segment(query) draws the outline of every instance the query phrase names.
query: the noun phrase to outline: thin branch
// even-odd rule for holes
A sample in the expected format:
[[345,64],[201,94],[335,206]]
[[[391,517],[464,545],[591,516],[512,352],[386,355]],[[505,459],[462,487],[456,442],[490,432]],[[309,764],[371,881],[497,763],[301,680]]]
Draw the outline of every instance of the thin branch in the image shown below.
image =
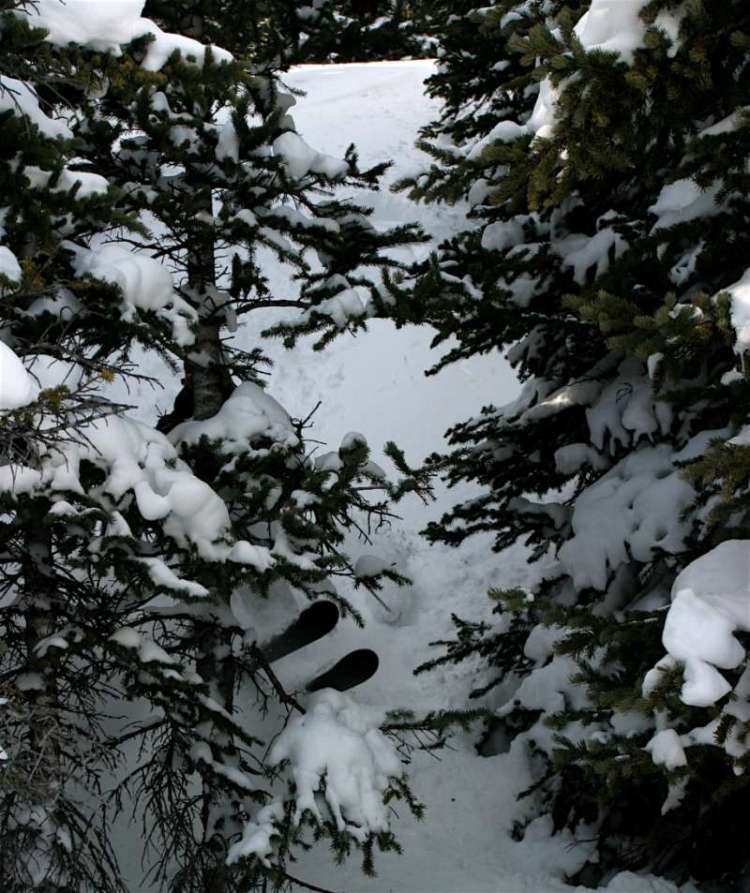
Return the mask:
[[311,891],[315,891],[315,893],[337,893],[327,888],[320,887],[297,878],[284,871],[283,874],[286,880],[303,888]]

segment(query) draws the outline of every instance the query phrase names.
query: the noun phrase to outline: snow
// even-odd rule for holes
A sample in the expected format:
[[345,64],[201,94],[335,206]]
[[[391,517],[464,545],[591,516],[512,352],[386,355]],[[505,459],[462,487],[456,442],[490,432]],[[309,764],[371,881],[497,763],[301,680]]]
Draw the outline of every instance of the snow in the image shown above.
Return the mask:
[[[140,513],[145,520],[163,520],[163,531],[181,545],[193,544],[202,556],[210,560],[256,563],[262,559],[258,548],[245,549],[240,543],[231,543],[229,539],[230,519],[225,503],[209,486],[194,475],[187,465],[178,459],[176,449],[164,435],[138,420],[123,415],[98,419],[80,428],[73,442],[63,443],[43,457],[41,472],[22,468],[0,478],[0,484],[18,491],[20,474],[20,487],[43,487],[51,492],[85,492],[80,480],[81,463],[87,460],[105,473],[100,491],[118,501],[129,492],[133,494]],[[167,567],[152,567],[150,572],[158,574],[161,584],[191,590],[193,595],[201,594],[193,584],[172,580]],[[111,504],[100,496],[104,510],[111,511]],[[110,535],[122,535],[117,525]]]
[[[151,35],[155,38],[149,45],[142,65],[147,71],[159,71],[174,51],[179,51],[186,60],[193,59],[196,63],[204,64],[207,51],[204,45],[190,38],[162,31],[154,22],[140,16],[146,0],[66,0],[65,4],[58,0],[36,0],[27,10],[15,12],[33,26],[47,30],[47,41],[62,47],[73,43],[98,52],[106,52],[119,55],[123,46],[140,37]],[[231,53],[216,47],[210,47],[214,60],[218,62],[231,60]]]
[[372,577],[376,577],[389,567],[389,563],[378,557],[373,555],[362,555],[356,561],[354,567],[354,573],[356,578],[361,579]]
[[652,229],[653,232],[700,218],[709,217],[718,213],[720,209],[716,200],[721,188],[721,184],[716,184],[704,190],[692,179],[681,179],[663,187],[656,201],[648,210],[659,217]]
[[273,443],[293,447],[299,442],[288,414],[279,403],[259,386],[250,382],[245,382],[236,389],[217,414],[208,419],[199,421],[192,420],[179,425],[170,432],[170,439],[174,444],[185,443],[198,443],[202,437],[212,440],[223,440],[223,452],[240,454],[246,451],[248,446],[261,437],[269,438]]
[[204,597],[209,595],[209,590],[197,582],[182,579],[160,559],[154,558],[139,558],[138,561],[146,566],[152,579],[156,584],[178,592],[183,592],[193,597]]
[[634,51],[642,47],[646,28],[645,22],[640,18],[641,11],[647,4],[647,0],[593,0],[589,9],[578,22],[574,30],[585,51],[603,51],[617,53],[625,62],[632,62]]
[[[477,660],[413,677],[413,667],[437,653],[428,643],[452,635],[451,614],[494,622],[488,589],[532,586],[550,565],[527,566],[527,551],[519,545],[498,556],[490,551],[490,538],[479,536],[457,549],[429,545],[413,533],[455,501],[475,494],[467,484],[448,494],[439,482],[434,506],[405,500],[391,524],[376,532],[366,547],[353,536],[347,544],[363,578],[375,567],[393,567],[414,581],[401,589],[386,582],[377,603],[361,586],[345,593],[367,622],[363,630],[342,621],[330,636],[273,664],[287,691],[302,690],[315,668],[365,645],[380,655],[379,671],[356,691],[356,699],[328,690],[310,697],[305,716],[296,716],[273,747],[273,759],[289,761],[289,773],[297,782],[297,810],[320,810],[320,793],[339,823],[355,833],[391,825],[406,852],[376,858],[377,878],[365,878],[353,864],[343,876],[322,847],[301,855],[296,874],[324,887],[358,893],[424,893],[427,871],[432,893],[456,893],[471,879],[471,893],[571,893],[561,878],[577,869],[590,854],[590,845],[565,831],[552,836],[549,819],[533,821],[522,844],[507,835],[517,805],[514,798],[532,781],[522,745],[494,758],[477,758],[475,734],[458,735],[439,756],[415,750],[408,771],[417,795],[427,804],[427,822],[419,823],[400,807],[396,818],[382,806],[381,791],[403,770],[390,742],[376,730],[386,704],[418,711],[465,706],[468,692],[485,680],[486,668]],[[177,427],[168,440],[132,420],[92,430],[95,449],[76,448],[45,471],[45,482],[75,489],[77,464],[84,456],[106,472],[101,490],[118,499],[132,492],[142,513],[166,519],[173,536],[198,543],[209,553],[265,569],[274,560],[269,549],[226,541],[226,518],[210,488],[191,477],[177,458],[176,446],[206,437],[221,439],[226,453],[268,440],[294,448],[296,436],[289,414],[302,419],[321,401],[310,435],[346,450],[361,438],[371,445],[374,461],[387,465],[381,445],[394,438],[416,464],[435,448],[448,426],[487,405],[505,405],[520,391],[508,363],[496,353],[459,363],[428,379],[422,372],[437,359],[429,347],[433,332],[426,328],[398,330],[383,320],[370,320],[366,335],[341,338],[321,354],[304,338],[291,353],[274,343],[268,392],[253,384],[243,384],[214,418]],[[295,121],[307,141],[321,148],[320,158],[291,132],[277,149],[294,177],[316,169],[329,175],[352,140],[359,146],[362,167],[393,157],[397,161],[381,193],[366,191],[357,197],[372,208],[377,227],[416,219],[432,233],[432,244],[404,250],[405,260],[420,257],[463,224],[464,207],[432,210],[388,191],[387,184],[413,172],[426,161],[413,146],[418,128],[435,116],[438,103],[423,96],[422,84],[434,63],[424,61],[301,67],[285,76],[289,86],[311,90],[295,107]],[[51,39],[64,44],[76,27],[75,38],[114,52],[140,12],[141,2],[111,2],[133,18],[107,30],[100,11],[78,17],[64,27],[55,19],[54,0],[43,0],[39,10],[56,29]],[[258,810],[228,853],[230,863],[253,854],[264,860],[271,854],[279,802]],[[139,254],[137,267],[122,274],[124,301],[135,310],[167,308],[167,281],[154,269],[144,274]],[[608,408],[598,426],[604,435],[645,436],[663,422],[640,390],[627,417]],[[571,665],[557,658],[521,694],[529,703],[556,702]],[[610,893],[678,893],[674,885],[626,872],[609,882]],[[122,628],[113,642],[155,662],[168,662],[136,628]],[[165,562],[149,561],[147,570],[163,586],[202,597],[198,584],[180,578]],[[279,586],[268,601],[269,616],[282,618],[306,604],[299,593]],[[550,654],[556,631],[540,626],[527,644],[529,658],[542,664]],[[269,630],[261,609],[246,610],[238,594],[231,605],[246,630]],[[140,840],[126,834],[120,860],[139,878]],[[137,386],[128,402],[142,402],[138,414],[152,424],[156,413],[152,393]],[[166,380],[160,407],[169,407],[180,385],[157,365],[146,370]],[[284,278],[269,251],[265,267],[271,290],[283,295]],[[238,330],[238,344],[254,348],[264,319]],[[20,469],[16,487],[38,487],[42,479],[30,469]],[[129,535],[121,515],[112,510],[107,535]],[[486,233],[487,245],[504,251],[506,235],[498,230]],[[596,455],[570,452],[559,456],[559,462],[597,461]],[[498,690],[483,702],[492,710],[502,707],[507,695]],[[343,460],[322,446],[317,456],[330,466]],[[231,157],[231,133],[221,148]]]
[[666,729],[657,733],[646,746],[646,750],[650,753],[654,764],[664,766],[668,771],[687,765],[687,759],[679,735],[672,729]]
[[[344,592],[367,622],[364,630],[342,621],[328,637],[274,664],[274,670],[289,690],[301,689],[317,671],[352,650],[369,646],[381,658],[378,673],[354,691],[359,704],[378,708],[399,706],[421,713],[430,709],[465,706],[468,693],[487,670],[474,661],[414,677],[413,668],[438,652],[427,643],[452,634],[451,614],[491,621],[490,587],[530,585],[540,570],[526,566],[526,551],[521,545],[499,556],[492,554],[489,537],[478,537],[457,549],[429,545],[414,533],[456,500],[475,493],[468,485],[448,494],[440,483],[436,485],[437,504],[426,506],[414,498],[397,505],[398,517],[365,547],[355,537],[347,544],[353,556],[374,558],[414,580],[402,589],[386,581],[377,602],[361,587]],[[355,893],[425,893],[424,878],[429,871],[431,893],[457,893],[471,877],[471,893],[571,893],[559,877],[578,868],[589,852],[565,833],[551,839],[544,823],[529,830],[526,844],[515,844],[508,835],[517,794],[530,782],[526,758],[522,752],[477,760],[474,735],[459,735],[440,756],[415,751],[407,770],[417,796],[427,804],[427,819],[420,823],[399,805],[391,826],[406,852],[376,856],[376,879],[366,878],[353,863],[342,880],[325,852],[318,849],[302,857],[296,874],[320,886]],[[437,358],[429,347],[433,332],[427,328],[397,329],[385,320],[368,320],[367,332],[355,338],[341,337],[322,352],[313,352],[311,339],[302,340],[292,352],[270,345],[275,363],[268,390],[296,417],[305,417],[320,400],[309,434],[327,442],[316,455],[318,466],[340,468],[341,455],[329,445],[349,445],[351,431],[361,432],[379,466],[390,467],[381,450],[388,439],[395,439],[415,464],[433,450],[449,425],[489,404],[505,405],[520,388],[507,362],[497,353],[453,365],[432,378],[423,373]],[[306,141],[339,158],[352,140],[357,145],[363,167],[392,157],[397,161],[382,192],[362,192],[355,197],[374,209],[375,226],[418,220],[439,241],[463,226],[465,207],[432,209],[389,192],[386,185],[417,169],[426,160],[413,145],[418,128],[436,114],[439,105],[422,94],[422,81],[434,68],[430,61],[340,65],[302,66],[284,77],[289,86],[311,91],[295,106],[295,122]],[[245,832],[262,846],[270,827],[255,817],[257,828]],[[406,260],[427,255],[430,244],[405,251]],[[240,329],[237,340],[244,345],[253,345],[252,334]],[[283,282],[269,262],[271,285]]]
[[346,831],[363,843],[369,834],[389,830],[389,810],[382,800],[392,778],[401,778],[403,767],[392,743],[378,728],[384,717],[381,712],[361,707],[349,696],[330,689],[325,689],[311,696],[304,715],[293,718],[271,748],[269,759],[271,766],[289,760],[289,770],[294,781],[296,806],[295,821],[299,822],[303,813],[308,810],[321,822],[323,818],[316,800],[316,793],[324,791],[324,796],[339,831]]
[[[3,277],[13,284],[17,284],[21,281],[22,275],[22,270],[17,258],[13,252],[6,246],[0,246],[0,277]],[[5,290],[0,285],[0,293]]]
[[277,800],[259,810],[252,820],[247,822],[243,829],[241,840],[232,844],[228,850],[227,859],[227,864],[232,865],[244,858],[256,855],[265,866],[270,864],[268,858],[273,852],[273,838],[278,835],[274,823],[280,821],[283,817],[283,807]]
[[39,389],[20,359],[11,348],[0,340],[0,410],[14,410],[32,403],[38,395]]
[[512,246],[517,244],[523,240],[523,227],[524,217],[518,217],[511,220],[492,223],[485,227],[482,234],[481,244],[485,250],[498,251],[506,250]]
[[683,666],[685,679],[681,694],[682,701],[689,705],[703,707],[712,705],[732,690],[731,683],[717,670],[737,668],[745,658],[745,650],[734,635],[735,631],[750,631],[750,541],[729,540],[689,565],[674,581],[672,603],[665,622],[663,644],[669,655]]
[[170,323],[176,343],[183,346],[192,343],[194,339],[190,325],[197,320],[197,312],[175,292],[169,270],[157,260],[142,253],[138,253],[116,244],[104,244],[90,250],[68,243],[68,247],[74,252],[73,268],[79,276],[89,275],[93,277],[118,286],[123,296],[122,317],[127,321],[133,321],[137,310],[153,312]]
[[[398,505],[398,518],[365,548],[355,539],[348,544],[353,555],[375,556],[413,580],[406,588],[385,583],[378,604],[361,587],[345,593],[367,621],[363,630],[341,621],[330,635],[273,665],[288,690],[301,690],[317,669],[356,648],[371,647],[381,659],[377,674],[355,690],[357,703],[378,708],[397,705],[420,713],[437,708],[465,707],[468,693],[486,678],[487,668],[475,659],[413,677],[414,666],[440,652],[427,643],[452,636],[451,614],[495,624],[488,589],[532,587],[552,562],[529,567],[525,548],[519,545],[498,555],[491,552],[490,537],[478,536],[457,548],[428,544],[413,533],[458,500],[475,494],[468,484],[448,493],[438,482],[435,505],[423,505],[414,498]],[[533,823],[520,844],[507,835],[518,807],[515,798],[531,781],[527,757],[521,746],[504,755],[477,759],[475,733],[455,736],[449,749],[434,755],[415,751],[406,770],[416,794],[427,806],[426,820],[420,823],[399,806],[391,827],[404,848],[404,855],[386,854],[376,856],[377,878],[365,878],[353,863],[342,876],[320,848],[301,857],[296,874],[314,884],[351,893],[425,893],[425,876],[431,893],[584,893],[563,883],[563,874],[575,872],[591,853],[587,844],[564,832],[553,836],[545,820]],[[437,358],[428,347],[433,333],[427,328],[396,329],[386,320],[369,320],[367,333],[355,338],[341,337],[320,354],[312,351],[312,339],[302,340],[291,353],[271,345],[275,363],[268,389],[295,417],[304,417],[320,401],[310,434],[335,446],[353,429],[363,434],[377,463],[389,467],[381,446],[393,438],[417,464],[439,443],[445,430],[458,419],[477,414],[483,405],[503,406],[518,394],[520,387],[505,359],[497,353],[458,363],[427,379],[423,373]],[[285,76],[288,86],[310,91],[298,101],[293,116],[301,134],[318,148],[340,158],[351,140],[357,145],[363,166],[394,157],[383,192],[364,192],[364,202],[373,208],[376,226],[418,220],[433,236],[433,244],[463,227],[465,207],[435,209],[411,203],[403,194],[388,193],[387,184],[416,171],[426,160],[413,145],[417,129],[436,115],[438,104],[422,94],[422,81],[433,69],[432,61],[303,66]],[[647,395],[637,391],[624,429],[621,416],[630,404],[622,393],[597,423],[603,436],[612,428],[628,438],[669,423],[664,409],[642,410]],[[627,872],[609,882],[610,893],[679,893],[676,885]],[[560,631],[540,627],[528,644],[530,659],[545,662]],[[250,852],[267,847],[272,824],[258,814],[245,830]],[[562,661],[548,674],[549,693],[539,687],[536,698],[555,698],[555,688],[568,688],[569,666]],[[318,463],[340,468],[339,453],[321,445]],[[491,710],[502,706],[506,697],[498,690],[485,701]],[[409,249],[408,257],[425,256],[431,245]],[[502,231],[495,230],[493,249],[504,250]],[[238,341],[252,346],[252,334],[239,330]],[[282,281],[269,263],[271,286]],[[274,610],[281,610],[284,600],[278,597]]]
[[575,281],[580,285],[584,285],[586,281],[586,274],[591,268],[595,269],[597,277],[602,276],[609,268],[611,258],[617,259],[625,252],[627,245],[623,237],[611,227],[604,227],[592,237],[581,235],[571,235],[562,240],[553,243],[553,248],[563,259],[563,266],[573,268]]
[[679,453],[667,444],[644,448],[629,454],[580,495],[576,501],[571,522],[574,534],[559,551],[560,560],[578,588],[592,587],[600,591],[606,590],[611,571],[632,558],[643,563],[652,560],[657,549],[676,554],[682,550],[690,526],[681,519],[681,512],[690,505],[695,496],[693,490],[674,464],[700,454],[717,432],[703,432]]
[[312,148],[296,132],[288,131],[276,138],[273,144],[274,152],[281,158],[289,176],[294,179],[301,179],[311,173],[320,174],[331,179],[339,179],[345,175],[348,168],[346,162],[319,152]]
[[123,648],[133,651],[137,651],[139,661],[144,664],[153,663],[171,665],[177,662],[151,639],[141,634],[135,629],[128,627],[123,627],[110,636],[110,640]]
[[748,268],[740,280],[721,292],[722,294],[729,293],[731,301],[731,321],[736,333],[735,350],[740,356],[750,349],[750,268]]
[[19,80],[8,76],[1,76],[0,81],[0,113],[11,111],[15,114],[20,113],[25,116],[48,138],[72,138],[72,133],[65,122],[51,118],[43,112],[39,106],[37,97],[31,86]]

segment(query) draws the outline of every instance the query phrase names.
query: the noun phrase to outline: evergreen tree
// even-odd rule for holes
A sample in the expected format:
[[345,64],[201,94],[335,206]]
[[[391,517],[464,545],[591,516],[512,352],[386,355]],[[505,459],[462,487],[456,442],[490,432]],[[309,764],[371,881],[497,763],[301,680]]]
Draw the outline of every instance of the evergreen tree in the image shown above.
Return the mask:
[[[328,631],[340,612],[358,619],[345,597],[348,585],[376,592],[383,579],[402,580],[392,568],[350,558],[341,548],[346,530],[367,531],[387,518],[390,486],[359,435],[349,436],[335,452],[313,458],[304,439],[305,422],[293,420],[258,384],[265,363],[261,343],[245,352],[230,340],[240,318],[269,307],[286,307],[295,316],[276,333],[317,332],[321,342],[365,324],[366,267],[398,266],[383,249],[420,238],[409,226],[378,234],[357,204],[337,202],[330,191],[341,182],[373,184],[381,168],[360,174],[353,150],[344,162],[315,152],[297,134],[288,111],[294,99],[280,92],[272,72],[237,58],[176,29],[184,19],[163,9],[161,27],[139,16],[140,3],[109,18],[106,5],[88,8],[85,23],[49,0],[9,17],[3,36],[22,59],[70,65],[46,100],[49,117],[34,103],[7,111],[16,141],[7,146],[3,287],[15,290],[3,306],[14,351],[7,363],[38,356],[36,373],[46,390],[0,407],[20,449],[9,452],[3,467],[3,685],[26,750],[3,741],[15,771],[24,768],[20,754],[41,754],[41,736],[53,733],[49,780],[31,807],[17,806],[13,776],[3,769],[5,840],[24,839],[2,850],[10,889],[116,889],[121,882],[105,825],[94,831],[107,771],[137,748],[142,758],[114,799],[142,817],[155,880],[173,890],[244,890],[289,883],[286,867],[293,845],[327,834],[341,856],[357,844],[370,871],[373,847],[394,848],[384,798],[405,796],[414,807],[392,744],[343,692],[375,670],[372,652],[354,653],[311,684],[308,707],[283,689],[270,663]],[[183,374],[184,390],[156,430],[106,402],[106,384],[155,355]],[[289,272],[287,295],[271,293],[258,255],[268,249]],[[358,779],[355,793],[337,771],[342,745]],[[208,21],[221,22],[222,6],[201,8]],[[47,403],[53,407],[59,437],[51,438]],[[261,738],[282,731],[268,756]],[[277,766],[291,762],[289,792]],[[16,364],[13,379],[34,388]],[[14,259],[34,256],[24,273]]]
[[0,770],[0,839],[0,876],[6,891],[119,888],[106,821],[91,804],[112,762],[99,712],[92,706],[108,686],[79,653],[88,650],[110,609],[105,591],[74,572],[77,535],[66,504],[41,482],[51,470],[48,459],[86,441],[82,431],[118,410],[101,390],[106,379],[130,372],[121,336],[108,328],[113,290],[84,281],[76,272],[69,241],[86,240],[108,228],[127,225],[127,217],[113,209],[106,181],[79,162],[75,137],[66,120],[71,111],[63,97],[72,86],[82,89],[95,72],[75,49],[56,53],[44,40],[44,32],[30,24],[35,5],[11,0],[2,4],[0,38],[0,110],[3,132],[1,170],[3,189],[0,258],[0,429],[3,438],[0,465],[0,535],[2,558],[0,577],[0,687],[3,693],[3,764]]
[[443,5],[433,0],[315,0],[311,4],[296,8],[299,43],[295,61],[326,61],[349,62],[433,56],[437,43],[437,35],[448,10],[438,10]]
[[742,819],[748,808],[748,604],[746,518],[746,321],[748,234],[748,12],[744,3],[593,2],[502,2],[467,14],[451,28],[433,89],[446,100],[445,116],[426,130],[435,164],[408,185],[417,198],[470,201],[472,228],[444,246],[415,282],[392,282],[381,309],[401,322],[426,321],[458,343],[440,364],[496,349],[506,350],[524,385],[517,401],[456,425],[448,434],[454,451],[428,463],[451,483],[478,481],[485,494],[455,508],[427,530],[428,537],[455,545],[477,531],[493,531],[498,551],[520,538],[530,545],[531,560],[553,560],[544,580],[532,591],[497,592],[497,628],[457,619],[458,637],[432,665],[482,653],[491,669],[477,695],[503,691],[493,726],[495,740],[527,751],[537,779],[520,806],[516,835],[534,815],[549,813],[556,831],[565,827],[596,835],[596,854],[573,880],[595,885],[623,867],[727,884],[748,871]]

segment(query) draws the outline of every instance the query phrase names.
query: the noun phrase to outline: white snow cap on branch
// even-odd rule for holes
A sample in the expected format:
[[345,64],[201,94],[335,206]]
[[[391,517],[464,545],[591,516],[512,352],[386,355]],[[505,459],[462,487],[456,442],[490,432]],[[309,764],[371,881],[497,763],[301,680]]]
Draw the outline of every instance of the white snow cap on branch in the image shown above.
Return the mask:
[[[15,13],[27,19],[30,25],[47,31],[47,41],[59,46],[66,46],[71,43],[99,52],[109,52],[118,56],[123,46],[142,36],[152,35],[155,39],[149,44],[143,64],[144,69],[155,71],[161,69],[174,51],[179,50],[184,58],[203,65],[208,48],[200,42],[187,37],[162,31],[154,22],[141,16],[145,0],[68,0],[64,3],[59,0],[35,0],[29,9]],[[233,58],[228,51],[211,45],[211,50],[216,61],[229,61]]]
[[267,438],[271,443],[293,448],[298,445],[299,441],[290,417],[281,405],[258,385],[251,382],[244,382],[237,387],[215,415],[205,420],[190,420],[179,425],[170,432],[170,439],[174,444],[185,443],[198,443],[202,437],[212,440],[221,440],[223,452],[241,454],[260,438]]
[[750,268],[748,268],[740,280],[721,292],[730,294],[731,303],[731,321],[736,333],[735,349],[739,356],[750,350]]
[[319,152],[311,147],[296,133],[292,131],[287,131],[276,138],[273,143],[274,153],[282,159],[288,175],[294,179],[301,179],[311,173],[318,174],[330,179],[340,179],[346,175],[348,168],[347,162]]
[[14,410],[32,403],[38,395],[39,389],[19,358],[11,348],[0,340],[0,410]]
[[575,27],[575,32],[583,47],[588,51],[596,50],[614,52],[627,61],[631,61],[635,50],[642,47],[646,26],[640,16],[641,11],[648,0],[592,0],[589,10],[584,14]]
[[[16,284],[20,283],[22,276],[22,270],[17,257],[7,246],[0,246],[0,275],[11,283]],[[4,288],[0,287],[0,295],[4,292]]]
[[197,319],[197,312],[175,292],[170,271],[157,260],[145,254],[135,252],[121,245],[105,244],[92,249],[82,248],[67,242],[68,247],[75,252],[74,269],[78,275],[89,275],[118,286],[123,294],[123,318],[129,322],[134,318],[136,310],[152,311],[169,322],[176,342],[183,346],[192,344],[195,339],[190,324]]
[[36,93],[31,85],[11,77],[4,76],[0,78],[0,114],[9,111],[26,116],[45,136],[53,139],[58,137],[71,138],[73,134],[65,122],[51,118],[43,112],[39,105]]
[[[663,636],[663,643],[672,661],[683,665],[685,679],[681,692],[681,700],[691,706],[708,707],[732,691],[732,686],[718,670],[738,668],[745,658],[745,650],[734,636],[735,631],[750,631],[750,541],[731,540],[722,543],[710,552],[693,562],[679,574],[673,585],[673,600],[666,619]],[[656,667],[645,677],[643,690],[647,694],[658,684],[661,674]]]
[[323,794],[339,831],[345,831],[363,843],[369,834],[388,830],[388,808],[382,801],[391,779],[402,777],[403,770],[395,748],[379,728],[382,717],[381,712],[359,705],[349,696],[328,688],[311,695],[306,714],[294,717],[272,747],[269,761],[272,766],[289,759],[291,774],[296,786],[296,822],[308,809],[318,820],[322,820],[316,794]]

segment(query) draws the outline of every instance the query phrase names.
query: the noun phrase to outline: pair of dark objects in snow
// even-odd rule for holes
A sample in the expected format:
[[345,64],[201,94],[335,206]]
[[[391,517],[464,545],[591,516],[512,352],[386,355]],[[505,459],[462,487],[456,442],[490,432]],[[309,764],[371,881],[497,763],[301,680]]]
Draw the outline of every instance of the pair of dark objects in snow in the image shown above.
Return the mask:
[[[339,620],[339,610],[333,602],[321,601],[302,611],[295,621],[281,633],[263,646],[261,650],[266,661],[272,663],[322,638],[334,629]],[[369,649],[358,649],[347,654],[328,670],[317,675],[306,687],[307,692],[314,692],[326,688],[332,688],[342,692],[361,684],[371,678],[378,669],[379,661],[377,654]]]

